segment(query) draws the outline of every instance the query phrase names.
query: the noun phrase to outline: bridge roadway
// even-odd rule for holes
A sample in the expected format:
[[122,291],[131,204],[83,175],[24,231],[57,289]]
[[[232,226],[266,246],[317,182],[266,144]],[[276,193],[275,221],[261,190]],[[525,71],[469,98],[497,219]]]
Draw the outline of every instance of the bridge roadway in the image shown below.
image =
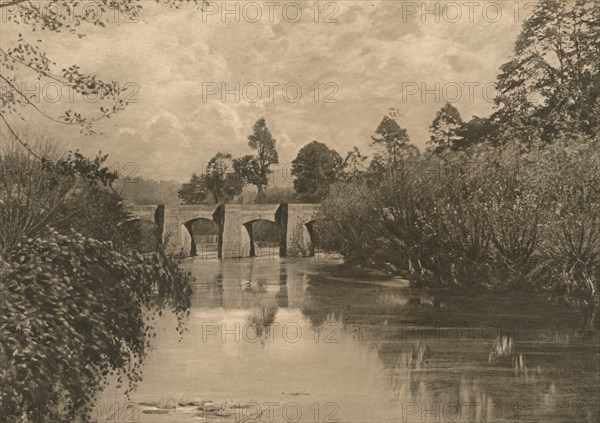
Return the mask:
[[258,220],[266,220],[279,226],[280,236],[279,255],[283,257],[290,256],[308,256],[314,254],[312,238],[313,223],[319,216],[320,204],[291,204],[283,203],[281,204],[232,204],[210,205],[135,205],[127,207],[133,220],[148,221],[155,224],[168,251],[181,252],[187,255],[193,254],[197,249],[191,230],[193,222],[202,219],[216,223],[218,230],[218,258],[253,257],[256,250],[252,230],[252,223]]

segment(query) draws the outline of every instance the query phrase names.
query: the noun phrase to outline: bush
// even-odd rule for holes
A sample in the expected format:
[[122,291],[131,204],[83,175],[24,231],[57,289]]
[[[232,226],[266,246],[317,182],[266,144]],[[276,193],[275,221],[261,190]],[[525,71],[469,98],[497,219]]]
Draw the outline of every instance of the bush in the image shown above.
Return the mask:
[[108,156],[99,156],[92,160],[86,158],[76,151],[64,157],[57,156],[57,149],[47,145],[43,149],[47,152],[38,160],[22,150],[8,147],[0,155],[0,216],[2,223],[0,227],[0,254],[20,239],[32,237],[49,225],[60,231],[68,231],[73,228],[87,236],[106,241],[112,241],[118,249],[135,248],[136,232],[130,227],[119,227],[119,223],[126,221],[131,216],[125,209],[121,196],[109,186],[118,177],[103,166]]
[[321,206],[322,219],[316,220],[317,231],[320,235],[320,247],[332,251],[336,251],[343,255],[347,261],[358,263],[365,261],[375,265],[376,261],[373,255],[376,251],[370,248],[374,246],[380,247],[379,243],[382,233],[381,221],[382,209],[378,203],[379,199],[369,188],[366,183],[338,183],[331,186],[330,193]]
[[541,226],[541,235],[537,247],[537,262],[532,274],[537,280],[546,281],[544,288],[551,298],[558,298],[580,308],[585,314],[586,326],[591,327],[594,323],[600,303],[600,141],[589,143],[575,143],[569,146],[557,145],[540,151],[540,163],[536,171],[536,184],[543,193],[546,206],[545,220]]
[[355,182],[335,185],[322,207],[323,218],[319,230],[327,248],[342,254],[348,261],[383,267],[411,278],[414,282],[434,286],[459,286],[465,288],[502,290],[513,289],[539,290],[549,293],[551,298],[583,306],[592,321],[599,304],[600,222],[600,152],[598,141],[576,140],[567,146],[561,143],[527,147],[511,142],[500,148],[482,144],[464,152],[447,150],[439,154],[429,154],[403,161],[398,167]]
[[180,333],[191,298],[190,279],[161,248],[144,255],[137,252],[141,238],[140,227],[124,224],[129,217],[120,195],[110,188],[116,176],[103,165],[106,155],[89,160],[77,152],[64,156],[50,153],[57,150],[50,145],[38,159],[19,149],[7,148],[0,155],[0,325],[0,374],[3,382],[0,394],[4,417],[9,421],[87,421],[94,396],[103,386],[109,374],[118,374],[120,384],[127,378],[129,392],[141,378],[140,370],[153,334],[153,320],[167,307],[177,315]]
[[16,410],[15,421],[24,414],[29,421],[41,421],[50,414],[72,421],[90,414],[93,397],[110,373],[118,373],[120,382],[125,375],[132,389],[141,378],[141,368],[153,331],[150,321],[165,307],[173,309],[179,320],[179,330],[190,304],[191,292],[187,277],[163,254],[125,256],[115,252],[110,242],[100,242],[73,232],[66,236],[49,229],[36,237],[19,242],[6,254],[1,273],[0,295],[2,310],[0,318],[3,340],[0,350],[3,387],[1,400],[3,404],[13,404]]

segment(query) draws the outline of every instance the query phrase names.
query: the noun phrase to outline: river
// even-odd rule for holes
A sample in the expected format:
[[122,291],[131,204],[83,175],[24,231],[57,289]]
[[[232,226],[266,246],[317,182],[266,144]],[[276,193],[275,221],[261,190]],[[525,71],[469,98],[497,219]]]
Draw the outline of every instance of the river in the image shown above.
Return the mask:
[[439,295],[409,288],[405,280],[349,269],[334,257],[321,256],[294,260],[260,258],[220,262],[199,257],[184,260],[183,267],[196,276],[192,309],[185,334],[181,338],[174,329],[177,320],[167,313],[160,322],[154,347],[144,365],[143,379],[129,400],[113,385],[100,394],[96,410],[98,421],[186,422],[191,421],[226,422],[341,422],[364,423],[387,422],[466,422],[499,421],[599,422],[599,343],[597,334],[580,333],[580,316],[566,308],[524,295]]

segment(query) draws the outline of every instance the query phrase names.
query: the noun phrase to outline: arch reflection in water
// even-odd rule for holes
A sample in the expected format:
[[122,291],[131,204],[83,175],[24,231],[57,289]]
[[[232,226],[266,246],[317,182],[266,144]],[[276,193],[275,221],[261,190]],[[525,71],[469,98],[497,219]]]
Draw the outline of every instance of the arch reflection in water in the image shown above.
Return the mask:
[[[222,307],[226,309],[252,309],[272,304],[282,307],[286,307],[290,304],[288,280],[288,273],[284,264],[278,261],[272,262],[246,260],[238,262],[233,261],[201,263],[202,273],[197,276],[193,288],[192,307]],[[292,296],[301,296],[301,282],[294,281],[291,288]],[[198,263],[200,258],[196,257],[185,261],[186,265]],[[300,292],[297,288],[300,283]],[[298,302],[297,298],[292,300]]]

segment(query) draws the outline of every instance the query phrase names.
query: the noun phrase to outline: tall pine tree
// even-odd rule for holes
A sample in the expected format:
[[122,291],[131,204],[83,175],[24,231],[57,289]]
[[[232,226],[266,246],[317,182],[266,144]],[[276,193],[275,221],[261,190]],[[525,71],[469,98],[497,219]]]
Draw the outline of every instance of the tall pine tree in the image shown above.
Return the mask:
[[407,133],[406,129],[402,128],[392,117],[386,115],[379,124],[372,139],[372,145],[376,146],[379,150],[376,155],[385,167],[393,169],[397,169],[400,163],[405,159],[418,155],[419,151],[414,145],[410,144],[410,139]]
[[462,139],[461,130],[464,124],[459,112],[452,104],[446,103],[437,113],[430,128],[430,139],[428,142],[428,151],[439,152],[451,147],[455,147]]

